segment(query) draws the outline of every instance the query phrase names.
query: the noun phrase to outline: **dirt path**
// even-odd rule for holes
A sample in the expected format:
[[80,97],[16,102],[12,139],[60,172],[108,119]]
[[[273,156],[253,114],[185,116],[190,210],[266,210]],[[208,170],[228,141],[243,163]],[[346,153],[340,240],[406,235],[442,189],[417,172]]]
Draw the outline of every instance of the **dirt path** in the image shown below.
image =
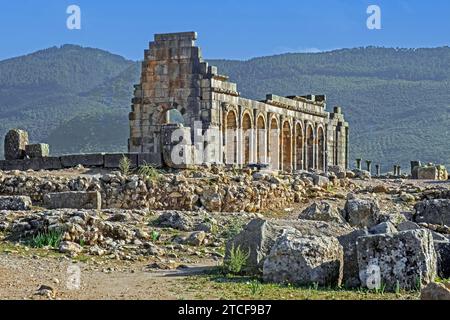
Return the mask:
[[[47,258],[25,257],[8,254],[0,254],[0,299],[11,299],[15,300],[48,298],[36,294],[40,286],[44,285],[52,287],[56,293],[56,299],[143,299],[148,300],[185,299],[194,298],[192,293],[187,292],[184,278],[206,271],[214,266],[214,262],[208,261],[196,266],[190,266],[186,269],[167,271],[160,271],[148,270],[145,264],[139,264],[127,265],[123,263],[110,263],[100,266],[90,263],[76,263],[66,258]],[[80,287],[76,290],[76,281],[77,267],[80,271]]]

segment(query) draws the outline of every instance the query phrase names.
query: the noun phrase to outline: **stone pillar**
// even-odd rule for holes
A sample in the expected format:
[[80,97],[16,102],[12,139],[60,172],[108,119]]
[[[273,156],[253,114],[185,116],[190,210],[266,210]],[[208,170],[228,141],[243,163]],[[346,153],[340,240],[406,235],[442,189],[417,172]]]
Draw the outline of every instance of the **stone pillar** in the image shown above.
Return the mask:
[[381,176],[381,167],[378,163],[376,166],[376,176],[379,177]]
[[397,176],[397,170],[398,166],[396,165],[394,165],[394,169],[393,174],[395,176]]
[[398,165],[397,168],[397,175],[400,176],[402,175],[402,169],[400,165]]
[[29,142],[28,138],[28,134],[26,131],[18,129],[14,129],[9,131],[5,137],[4,146],[4,155],[6,160],[16,160],[25,158],[26,154],[25,149]]
[[356,159],[356,166],[358,170],[361,170],[362,169],[361,165],[362,161],[362,159]]
[[366,160],[367,170],[370,174],[372,171],[372,161],[368,160]]
[[411,161],[411,173],[412,179],[418,179],[418,168],[421,167],[421,162],[419,161]]

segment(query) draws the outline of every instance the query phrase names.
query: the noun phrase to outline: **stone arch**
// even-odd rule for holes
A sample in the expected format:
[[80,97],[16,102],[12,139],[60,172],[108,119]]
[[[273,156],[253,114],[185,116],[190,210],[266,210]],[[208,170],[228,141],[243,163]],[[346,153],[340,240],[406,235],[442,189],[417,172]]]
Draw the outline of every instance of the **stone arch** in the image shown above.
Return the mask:
[[324,130],[322,126],[319,126],[317,130],[317,168],[322,171],[325,171],[325,139]]
[[308,124],[306,128],[306,159],[307,165],[306,169],[310,170],[315,168],[314,163],[314,130],[312,125]]
[[169,105],[163,104],[155,108],[155,111],[152,116],[153,124],[159,125],[172,124],[179,124],[186,125],[186,121],[184,117],[186,110],[184,107],[176,103]]
[[299,170],[303,170],[304,168],[304,137],[303,128],[300,122],[297,122],[295,128],[295,141],[296,165],[296,169]]
[[267,140],[266,121],[263,115],[261,113],[257,118],[256,127],[257,131],[256,136],[256,144],[257,148],[256,153],[257,159],[256,163],[262,164],[267,162],[266,156],[267,144]]
[[237,164],[238,156],[237,152],[238,148],[237,140],[238,126],[237,115],[234,110],[230,110],[226,115],[224,119],[224,129],[225,151],[225,164]]
[[290,122],[286,120],[283,124],[282,133],[282,153],[281,151],[282,159],[282,170],[288,172],[292,171],[292,137],[291,126]]
[[280,130],[278,119],[274,116],[271,119],[270,124],[270,128],[268,132],[269,143],[268,144],[268,153],[270,161],[271,168],[274,170],[279,170],[280,166]]
[[242,120],[242,127],[241,125],[243,137],[243,164],[248,164],[253,160],[251,152],[252,148],[252,126],[253,128],[252,119],[250,114],[251,113],[247,111],[243,113]]

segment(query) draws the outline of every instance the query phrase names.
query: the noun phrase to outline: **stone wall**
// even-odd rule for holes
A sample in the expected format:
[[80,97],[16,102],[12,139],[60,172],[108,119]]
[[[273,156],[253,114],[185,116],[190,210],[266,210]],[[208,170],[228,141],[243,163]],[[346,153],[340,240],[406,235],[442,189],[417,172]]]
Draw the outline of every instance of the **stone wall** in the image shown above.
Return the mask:
[[[327,190],[327,185],[314,186],[313,179],[299,176],[284,176],[276,177],[268,174],[245,172],[234,173],[233,171],[212,173],[206,170],[200,171],[185,171],[175,174],[163,174],[150,178],[144,178],[136,175],[127,177],[118,172],[96,177],[81,176],[73,178],[58,175],[38,176],[16,171],[14,174],[0,175],[0,195],[28,195],[32,198],[34,205],[42,205],[43,196],[49,193],[73,191],[99,191],[102,197],[102,208],[144,209],[163,210],[195,210],[202,207],[211,212],[257,212],[269,210],[281,210],[292,204],[308,197],[322,196]],[[336,183],[345,185],[347,180],[337,180]]]
[[75,167],[79,165],[86,167],[95,167],[111,169],[119,168],[120,161],[125,156],[129,158],[132,167],[136,167],[143,164],[150,164],[156,167],[162,167],[162,161],[161,154],[147,153],[148,154],[126,153],[109,154],[103,153],[98,154],[85,154],[67,155],[56,157],[41,157],[28,159],[12,160],[0,160],[0,170],[4,171],[17,170],[23,171],[32,170],[36,171],[43,170],[57,170]]

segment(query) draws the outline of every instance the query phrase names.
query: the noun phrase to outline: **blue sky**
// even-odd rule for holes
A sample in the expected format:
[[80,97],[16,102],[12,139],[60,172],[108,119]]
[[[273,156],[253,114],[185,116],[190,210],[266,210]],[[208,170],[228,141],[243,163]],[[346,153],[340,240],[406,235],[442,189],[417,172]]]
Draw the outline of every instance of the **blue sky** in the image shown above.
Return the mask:
[[[199,33],[199,42],[205,58],[247,59],[253,57],[289,52],[302,52],[373,45],[392,47],[430,47],[450,45],[450,1],[446,0],[244,0],[193,0],[189,1],[169,0],[0,0],[0,60],[28,53],[52,46],[69,43],[104,49],[134,60],[141,59],[145,48],[155,33],[195,30]],[[68,30],[66,26],[66,8],[72,4],[80,5],[82,15],[82,30]],[[368,30],[366,26],[367,15],[366,10],[370,4],[380,5],[382,12],[382,30]]]

